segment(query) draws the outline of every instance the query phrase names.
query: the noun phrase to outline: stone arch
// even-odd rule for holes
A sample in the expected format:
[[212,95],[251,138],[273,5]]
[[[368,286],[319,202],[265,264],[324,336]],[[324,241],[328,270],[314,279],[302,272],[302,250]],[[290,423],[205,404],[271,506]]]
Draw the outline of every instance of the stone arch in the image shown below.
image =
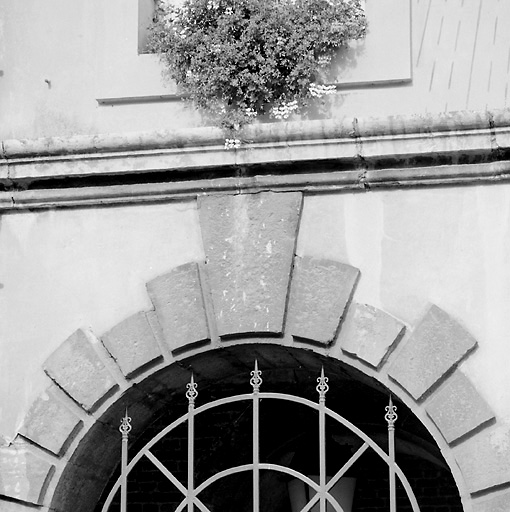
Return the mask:
[[205,262],[189,262],[146,284],[155,309],[136,313],[99,337],[78,329],[43,364],[51,384],[30,408],[15,443],[0,452],[0,492],[3,510],[15,512],[37,508],[44,511],[88,511],[110,473],[104,462],[118,456],[120,444],[117,423],[127,405],[132,416],[142,419],[136,427],[141,431],[155,410],[172,402],[173,393],[187,382],[190,373],[180,362],[193,355],[203,354],[200,371],[207,375],[207,353],[230,345],[262,342],[280,347],[304,347],[320,355],[344,362],[391,390],[413,411],[434,437],[453,473],[466,512],[499,512],[510,509],[510,494],[504,490],[510,481],[508,433],[458,366],[476,347],[476,340],[448,314],[433,304],[412,330],[387,313],[354,300],[360,270],[341,262],[296,256],[295,251],[302,200],[301,192],[252,194],[199,197],[200,220],[206,256]]

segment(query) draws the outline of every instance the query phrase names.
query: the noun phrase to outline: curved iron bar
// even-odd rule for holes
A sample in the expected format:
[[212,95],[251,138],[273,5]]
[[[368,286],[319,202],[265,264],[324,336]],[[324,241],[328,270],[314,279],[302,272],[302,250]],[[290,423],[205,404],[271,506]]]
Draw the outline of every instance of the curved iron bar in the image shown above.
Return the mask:
[[[354,433],[363,440],[389,465],[391,461],[389,455],[384,452],[371,438],[349,421],[330,409],[326,407],[324,408],[326,415],[336,420]],[[187,420],[189,413],[186,413],[166,427],[143,447],[135,456],[128,465],[126,469],[126,477],[145,453],[147,451],[172,430]],[[194,416],[211,409],[223,405],[240,401],[253,399],[253,393],[247,393],[224,398],[213,401],[194,409]],[[259,392],[259,398],[274,399],[280,399],[304,405],[319,411],[320,405],[305,398],[295,396],[281,393]],[[419,506],[413,491],[406,477],[398,465],[395,463],[395,471],[401,482],[411,503],[413,512],[420,512]],[[112,488],[103,507],[102,512],[107,512],[115,494],[119,488],[122,474]],[[180,512],[179,509],[174,512]],[[300,512],[308,512],[304,510]]]
[[[301,480],[315,490],[317,494],[310,501],[300,512],[305,512],[314,506],[319,497],[320,485],[315,482],[307,476],[289,467],[268,463],[259,463],[259,469],[279,472],[287,474]],[[254,465],[252,464],[247,464],[239,466],[232,467],[215,474],[196,488],[196,494],[198,494],[215,482],[224,477],[241,472],[252,470]],[[332,503],[337,512],[344,512],[342,507],[338,503],[334,497],[327,492],[326,498]],[[328,491],[330,487],[328,484]]]
[[[189,411],[166,427],[146,444],[133,458],[126,468],[126,478],[133,468],[145,454],[151,448],[171,431],[178,426],[188,420]],[[208,409],[226,404],[252,399],[252,393],[247,394],[243,394],[216,400],[216,401],[206,404],[194,410],[194,414],[198,414],[198,413]],[[119,488],[121,483],[121,478],[120,476],[113,486],[102,508],[101,512],[107,512],[115,495]]]

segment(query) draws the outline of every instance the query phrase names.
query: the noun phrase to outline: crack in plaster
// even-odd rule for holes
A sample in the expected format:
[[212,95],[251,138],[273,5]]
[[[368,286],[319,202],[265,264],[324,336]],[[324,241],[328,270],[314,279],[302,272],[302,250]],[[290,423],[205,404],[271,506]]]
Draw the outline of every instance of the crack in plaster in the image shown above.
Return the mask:
[[497,141],[497,135],[496,128],[494,120],[494,115],[491,111],[487,111],[488,121],[488,127],[490,136],[491,152],[493,154],[498,158],[501,156],[502,150]]
[[348,135],[355,140],[356,149],[355,160],[358,168],[361,168],[362,170],[358,176],[356,182],[356,187],[361,189],[368,190],[371,188],[368,182],[367,177],[368,167],[368,163],[364,155],[364,147],[362,138],[359,127],[359,123],[358,119],[354,116],[352,126],[352,130]]

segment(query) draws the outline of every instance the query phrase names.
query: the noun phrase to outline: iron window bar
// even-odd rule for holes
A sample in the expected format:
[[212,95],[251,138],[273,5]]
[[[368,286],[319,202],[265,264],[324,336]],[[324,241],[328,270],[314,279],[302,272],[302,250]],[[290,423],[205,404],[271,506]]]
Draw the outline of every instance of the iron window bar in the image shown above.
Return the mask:
[[[194,505],[202,512],[211,512],[205,504],[197,496],[212,484],[224,477],[247,471],[252,471],[253,500],[253,512],[259,512],[260,502],[260,470],[270,470],[286,474],[300,480],[310,487],[316,493],[299,512],[308,512],[319,502],[320,512],[325,512],[328,501],[337,512],[345,512],[331,493],[332,489],[369,447],[389,466],[390,512],[396,512],[396,477],[398,477],[407,495],[413,512],[421,512],[416,498],[407,478],[395,461],[395,423],[397,419],[396,408],[390,396],[385,416],[388,427],[388,455],[372,439],[357,427],[339,414],[326,407],[326,394],[329,389],[328,380],[322,368],[316,389],[319,394],[318,404],[302,397],[282,393],[260,392],[262,381],[261,373],[256,360],[250,379],[252,393],[236,395],[216,400],[195,408],[198,391],[193,375],[187,385],[188,412],[170,424],[154,437],[128,462],[128,442],[131,429],[131,419],[128,415],[127,410],[119,428],[122,436],[121,461],[121,474],[113,486],[102,508],[102,512],[107,512],[120,487],[121,503],[120,512],[127,512],[127,477],[137,463],[145,456],[185,497],[174,511],[181,512],[187,507],[187,512],[194,512]],[[259,459],[259,405],[261,399],[280,400],[302,404],[319,412],[319,482],[317,483],[307,476],[289,467],[271,463],[261,463]],[[232,467],[217,473],[195,487],[194,476],[194,420],[197,415],[219,406],[249,400],[253,403],[252,434],[253,450],[251,463]],[[359,437],[364,442],[342,467],[327,482],[326,471],[326,443],[325,426],[327,417],[334,419]],[[183,485],[150,450],[159,441],[174,429],[188,421],[188,451],[187,486]]]

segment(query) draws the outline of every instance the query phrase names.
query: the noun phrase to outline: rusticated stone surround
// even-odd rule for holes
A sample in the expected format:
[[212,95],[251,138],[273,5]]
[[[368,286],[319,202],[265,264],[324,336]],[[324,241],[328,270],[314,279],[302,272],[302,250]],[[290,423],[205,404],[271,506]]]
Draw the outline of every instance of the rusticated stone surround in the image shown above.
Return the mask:
[[[382,384],[409,406],[436,439],[455,477],[466,512],[501,512],[510,510],[510,494],[503,489],[510,484],[510,431],[499,422],[469,379],[457,366],[476,348],[476,340],[446,312],[431,304],[418,325],[408,328],[397,319],[374,307],[356,302],[356,284],[360,276],[359,270],[342,262],[295,256],[302,199],[301,193],[262,192],[255,194],[217,195],[200,198],[199,209],[206,261],[187,263],[146,284],[154,309],[137,313],[99,336],[78,329],[43,364],[49,380],[48,389],[33,403],[13,445],[0,448],[0,510],[11,512],[34,510],[61,512],[90,512],[120,455],[120,436],[116,427],[127,405],[131,416],[141,419],[132,432],[135,437],[158,409],[171,403],[176,389],[182,389],[190,376],[185,359],[191,355],[204,355],[192,368],[198,376],[214,378],[231,369],[227,348],[233,345],[264,343],[283,349],[298,349],[336,359]],[[222,354],[212,372],[206,356],[215,351]]]

